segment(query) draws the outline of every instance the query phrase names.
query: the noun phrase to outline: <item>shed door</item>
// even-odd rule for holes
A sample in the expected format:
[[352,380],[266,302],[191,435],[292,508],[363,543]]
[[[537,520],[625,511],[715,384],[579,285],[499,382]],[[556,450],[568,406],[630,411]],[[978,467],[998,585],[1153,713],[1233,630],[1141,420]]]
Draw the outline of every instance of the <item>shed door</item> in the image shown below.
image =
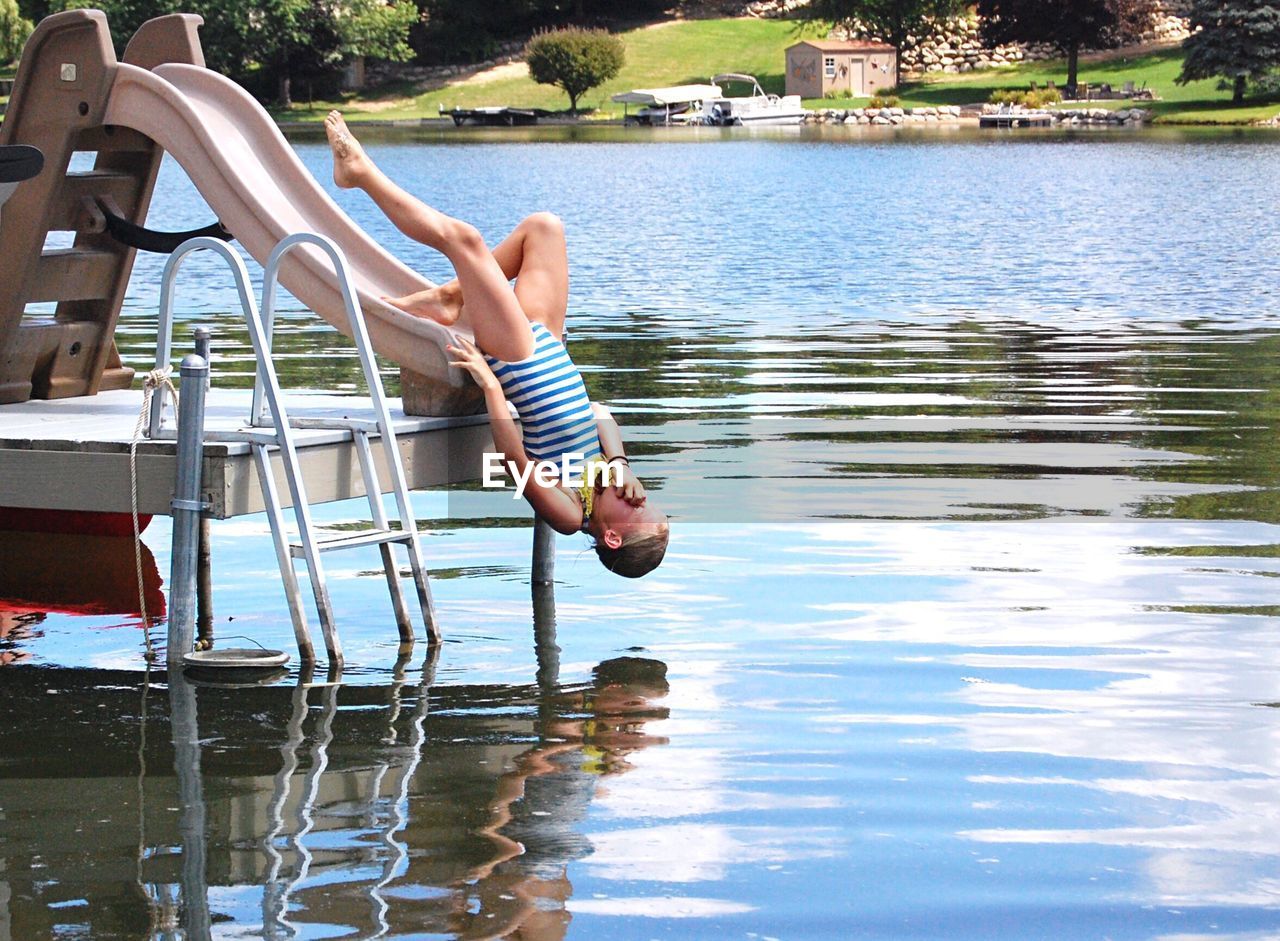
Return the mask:
[[861,97],[866,94],[864,81],[865,77],[865,58],[850,58],[848,62],[849,74],[849,86],[852,97]]

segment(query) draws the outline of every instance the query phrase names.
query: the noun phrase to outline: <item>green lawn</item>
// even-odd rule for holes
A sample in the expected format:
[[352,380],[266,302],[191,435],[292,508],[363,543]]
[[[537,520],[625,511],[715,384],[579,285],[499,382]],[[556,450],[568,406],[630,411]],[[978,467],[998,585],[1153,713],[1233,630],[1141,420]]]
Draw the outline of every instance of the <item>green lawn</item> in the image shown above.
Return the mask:
[[[1114,57],[1106,61],[1081,63],[1079,80],[1094,85],[1106,83],[1119,90],[1127,80],[1154,90],[1161,100],[1139,103],[1140,107],[1153,110],[1159,123],[1228,124],[1247,124],[1280,115],[1280,97],[1249,99],[1239,107],[1230,104],[1230,91],[1218,91],[1216,79],[1194,82],[1181,87],[1174,82],[1181,69],[1183,54],[1178,47],[1136,57]],[[986,101],[995,90],[1010,88],[1027,88],[1032,81],[1041,86],[1051,79],[1061,87],[1066,81],[1066,60],[1050,60],[961,75],[941,75],[904,86],[899,95],[903,107],[974,104]],[[838,101],[824,100],[805,102],[808,107],[858,107],[868,99]],[[1092,102],[1089,107],[1118,108],[1130,106],[1125,101]],[[1064,109],[1079,106],[1064,103]]]
[[[596,110],[595,118],[621,118],[624,107],[609,101],[612,94],[640,87],[654,87],[705,82],[715,73],[733,71],[755,74],[766,91],[782,94],[784,87],[784,49],[797,40],[825,33],[820,27],[779,20],[722,19],[671,22],[621,33],[626,47],[626,63],[618,77],[580,98],[580,111]],[[494,105],[567,110],[569,98],[559,89],[534,83],[521,67],[517,76],[483,83],[464,82],[408,98],[404,87],[384,89],[375,96],[361,98],[358,102],[335,104],[356,111],[368,108],[367,118],[385,120],[408,119],[436,116],[440,105],[446,108]],[[334,102],[318,102],[311,107],[301,106],[276,116],[296,120],[318,119]]]

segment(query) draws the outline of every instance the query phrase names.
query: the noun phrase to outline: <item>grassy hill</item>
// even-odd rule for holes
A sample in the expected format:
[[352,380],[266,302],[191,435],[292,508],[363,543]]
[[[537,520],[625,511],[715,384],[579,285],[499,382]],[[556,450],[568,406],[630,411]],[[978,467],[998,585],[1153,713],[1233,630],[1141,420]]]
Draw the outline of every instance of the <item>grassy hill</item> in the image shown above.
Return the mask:
[[[612,94],[629,89],[699,82],[720,71],[743,71],[757,75],[766,91],[783,93],[785,48],[801,38],[825,35],[824,27],[790,21],[743,19],[717,19],[667,22],[622,33],[628,60],[619,77],[585,95],[580,104],[584,110],[595,108],[594,118],[621,118],[624,109],[608,100]],[[1136,55],[1115,53],[1081,63],[1080,80],[1091,84],[1108,83],[1119,89],[1127,80],[1155,90],[1161,100],[1149,104],[1161,123],[1222,124],[1250,124],[1280,115],[1280,98],[1250,99],[1240,106],[1231,105],[1229,92],[1218,89],[1216,78],[1178,87],[1174,80],[1181,68],[1183,56],[1179,47]],[[563,110],[568,98],[556,88],[534,84],[520,63],[425,93],[408,96],[403,89],[390,89],[381,95],[341,104],[375,119],[399,119],[435,116],[440,108],[506,105]],[[899,94],[904,107],[986,102],[993,91],[1054,81],[1065,84],[1066,61],[1050,60],[961,75],[933,75],[920,82],[904,84]],[[808,107],[854,107],[867,103],[865,99],[805,101]],[[326,102],[310,110],[302,109],[288,115],[293,120],[319,116],[330,104]],[[1098,103],[1097,107],[1124,107],[1123,101]]]
[[[620,76],[583,96],[579,106],[597,119],[620,119],[624,109],[608,100],[612,94],[634,88],[663,86],[704,81],[716,72],[739,71],[757,75],[766,91],[783,93],[785,48],[799,39],[826,34],[821,25],[745,18],[665,22],[623,32],[627,60]],[[439,108],[503,105],[566,110],[568,97],[556,88],[534,84],[521,63],[514,63],[423,93],[404,85],[386,88],[345,102],[318,102],[278,115],[289,120],[318,120],[330,107],[339,106],[362,120],[401,120],[437,116]],[[1174,81],[1183,63],[1181,49],[1173,48],[1137,55],[1118,53],[1081,63],[1080,80],[1095,85],[1105,82],[1118,89],[1127,81],[1154,89],[1161,100],[1150,104],[1161,123],[1248,124],[1280,115],[1280,98],[1251,99],[1238,108],[1230,103],[1230,92],[1218,90],[1216,79],[1177,86]],[[1053,80],[1064,85],[1067,67],[1061,59],[958,75],[933,75],[920,82],[904,84],[899,93],[903,106],[981,103],[994,91]],[[808,107],[853,107],[867,103],[866,99],[806,100]],[[1096,103],[1098,107],[1123,107],[1117,102]]]
[[[621,33],[626,49],[626,63],[618,77],[582,96],[578,105],[583,112],[598,108],[597,118],[622,118],[623,108],[609,101],[612,94],[640,87],[654,87],[703,82],[716,72],[739,71],[756,75],[767,91],[781,94],[784,86],[784,49],[799,39],[826,34],[824,29],[791,21],[746,19],[717,19],[665,22]],[[569,97],[557,88],[534,84],[521,63],[439,89],[409,96],[404,87],[392,88],[339,106],[370,118],[388,120],[435,116],[440,105],[446,108],[497,105],[566,110]],[[287,116],[294,120],[317,117],[332,103],[324,102],[311,107],[296,107]]]

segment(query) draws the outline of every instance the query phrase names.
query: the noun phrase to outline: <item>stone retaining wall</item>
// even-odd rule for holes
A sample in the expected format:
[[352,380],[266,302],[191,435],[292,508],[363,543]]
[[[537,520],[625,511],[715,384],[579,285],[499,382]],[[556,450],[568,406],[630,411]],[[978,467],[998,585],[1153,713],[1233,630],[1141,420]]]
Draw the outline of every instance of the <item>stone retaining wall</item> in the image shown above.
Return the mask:
[[951,122],[959,121],[963,110],[957,106],[938,106],[940,107],[908,108],[894,107],[888,108],[822,109],[808,113],[805,123],[829,124],[892,125]]
[[[959,122],[962,118],[977,119],[978,110],[966,110],[956,106],[940,106],[919,108],[885,108],[821,109],[808,113],[805,123],[889,126],[936,123]],[[1140,126],[1152,120],[1153,112],[1139,108],[1112,110],[1096,109],[1063,109],[1049,112],[1056,126]],[[987,105],[982,107],[982,113],[995,113],[997,106]]]
[[1139,108],[1114,110],[1102,109],[1064,109],[1052,112],[1056,124],[1064,126],[1096,125],[1127,126],[1136,126],[1146,124],[1153,116],[1153,112]]

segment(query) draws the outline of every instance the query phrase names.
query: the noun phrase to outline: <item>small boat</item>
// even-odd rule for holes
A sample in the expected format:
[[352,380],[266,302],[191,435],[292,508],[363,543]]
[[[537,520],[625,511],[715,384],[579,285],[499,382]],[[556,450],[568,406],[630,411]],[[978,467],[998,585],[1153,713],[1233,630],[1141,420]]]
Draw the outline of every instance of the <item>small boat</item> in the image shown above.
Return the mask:
[[[683,85],[662,88],[638,89],[613,95],[611,101],[624,104],[624,124],[633,123],[650,126],[695,123],[701,123],[702,108],[704,100],[722,97],[722,89],[716,85]],[[627,106],[634,104],[642,106],[633,114],[627,112]]]
[[798,95],[782,96],[765,93],[754,76],[736,73],[725,73],[714,76],[711,81],[715,85],[732,82],[750,85],[752,90],[748,97],[717,97],[704,100],[700,123],[716,126],[792,125],[803,122],[809,111],[801,106],[801,99]]

